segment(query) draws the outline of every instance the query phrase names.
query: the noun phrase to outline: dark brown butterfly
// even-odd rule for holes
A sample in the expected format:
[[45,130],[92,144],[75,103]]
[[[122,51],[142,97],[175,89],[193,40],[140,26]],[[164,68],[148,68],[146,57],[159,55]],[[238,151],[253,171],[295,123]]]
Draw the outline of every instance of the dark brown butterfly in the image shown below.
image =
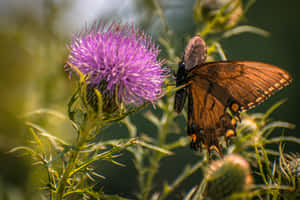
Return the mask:
[[[189,42],[185,50],[182,62],[180,62],[176,76],[176,86],[186,86],[176,91],[175,98],[174,108],[177,113],[181,112],[184,106],[187,95],[188,97],[188,135],[192,138],[191,148],[196,150],[201,148],[201,146],[207,148],[209,153],[214,149],[222,155],[219,137],[224,136],[227,144],[230,137],[236,135],[236,118],[240,119],[239,114],[242,111],[248,110],[256,106],[268,98],[274,93],[290,83],[292,79],[289,73],[282,69],[276,66],[264,63],[251,61],[229,61],[211,62],[205,63],[206,57],[206,45],[201,37],[195,36]],[[231,115],[227,111],[227,107],[230,111]]]

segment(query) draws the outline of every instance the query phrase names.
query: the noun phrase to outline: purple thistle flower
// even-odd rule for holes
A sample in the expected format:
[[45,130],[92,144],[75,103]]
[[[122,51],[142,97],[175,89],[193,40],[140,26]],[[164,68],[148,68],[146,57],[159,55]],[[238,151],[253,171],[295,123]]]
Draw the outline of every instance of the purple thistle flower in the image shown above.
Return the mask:
[[[101,24],[94,24],[90,29],[86,29],[85,32],[79,34],[74,37],[70,45],[70,54],[68,58],[68,64],[75,66],[85,75],[88,75],[87,84],[92,87],[97,87],[104,82],[106,88],[101,92],[105,95],[109,94],[110,97],[114,96],[116,90],[118,97],[118,102],[123,102],[127,105],[132,103],[138,105],[142,104],[145,100],[153,103],[164,94],[161,88],[164,80],[168,75],[170,71],[166,68],[162,68],[163,61],[159,60],[157,57],[160,51],[150,37],[132,26],[126,25],[121,25],[118,23],[114,23],[109,26]],[[71,67],[66,68],[70,73],[73,71]]]

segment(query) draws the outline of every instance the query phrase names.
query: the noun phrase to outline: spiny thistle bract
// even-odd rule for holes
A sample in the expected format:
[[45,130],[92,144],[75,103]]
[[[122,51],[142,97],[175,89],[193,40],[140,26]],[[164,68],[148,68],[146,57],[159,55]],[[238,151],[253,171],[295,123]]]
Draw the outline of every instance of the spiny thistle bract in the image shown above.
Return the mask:
[[[300,156],[293,158],[289,163],[290,165],[289,166],[293,175],[298,179],[299,182],[300,178]],[[300,182],[298,183],[299,185],[300,183]]]
[[299,179],[300,177],[300,155],[298,154],[290,154],[292,155],[287,154],[284,159],[285,159],[284,165],[285,169],[285,171],[286,171],[290,172],[292,176]]
[[[71,66],[77,67],[83,75],[87,76],[88,91],[90,88],[92,93],[87,95],[93,100],[97,99],[93,93],[92,88],[97,88],[102,94],[103,98],[104,112],[106,104],[110,107],[111,111],[115,110],[116,105],[123,103],[127,105],[131,104],[140,105],[146,101],[153,103],[163,95],[162,84],[169,73],[168,69],[162,67],[164,61],[157,59],[160,51],[158,47],[148,35],[133,26],[128,25],[122,25],[119,23],[113,23],[110,25],[99,23],[85,29],[85,31],[74,36],[72,41],[69,46],[70,50],[68,61],[67,70],[71,73],[74,71]],[[115,103],[108,102],[115,101]]]
[[214,200],[224,199],[228,198],[235,193],[239,193],[244,191],[251,185],[252,181],[252,177],[250,173],[250,166],[248,162],[242,157],[237,155],[232,154],[225,157],[221,160],[218,160],[211,163],[208,169],[206,177],[206,181],[205,196],[207,199]]
[[283,182],[288,185],[292,186],[292,189],[284,192],[284,196],[286,196],[288,200],[289,199],[293,200],[294,199],[298,199],[300,196],[300,155],[298,154],[286,154],[285,156],[283,155],[280,156],[281,166],[281,171],[284,176]]

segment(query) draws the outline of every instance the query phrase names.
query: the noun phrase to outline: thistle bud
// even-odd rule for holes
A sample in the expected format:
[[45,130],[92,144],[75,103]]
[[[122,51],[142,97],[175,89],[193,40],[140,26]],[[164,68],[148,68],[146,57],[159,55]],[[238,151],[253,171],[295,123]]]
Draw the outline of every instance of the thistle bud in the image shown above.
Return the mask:
[[291,159],[288,164],[289,169],[290,169],[293,176],[299,179],[300,177],[300,157],[299,154],[297,158],[296,156]]
[[[199,0],[195,6],[194,10],[195,12],[195,20],[198,21],[200,19],[207,23],[214,19],[221,9],[226,5],[227,7],[223,13],[222,12],[222,17],[219,17],[213,28],[217,31],[224,30],[222,29],[227,29],[237,24],[241,17],[243,11],[242,6],[242,1],[240,0]],[[227,4],[230,3],[228,6]],[[232,1],[231,3],[229,2]]]
[[239,193],[244,191],[248,189],[252,182],[252,177],[250,171],[250,167],[248,163],[245,159],[240,156],[231,154],[225,157],[224,159],[215,161],[209,166],[205,180],[206,180],[205,196],[207,199],[214,200],[225,199],[229,197],[235,193]]
[[288,154],[284,156],[282,154],[281,159],[283,165],[281,169],[286,179],[284,179],[285,183],[290,185],[293,181],[295,183],[294,188],[292,191],[286,192],[286,195],[292,199],[293,199],[292,196],[299,194],[300,190],[300,155],[298,154],[292,154],[290,155]]

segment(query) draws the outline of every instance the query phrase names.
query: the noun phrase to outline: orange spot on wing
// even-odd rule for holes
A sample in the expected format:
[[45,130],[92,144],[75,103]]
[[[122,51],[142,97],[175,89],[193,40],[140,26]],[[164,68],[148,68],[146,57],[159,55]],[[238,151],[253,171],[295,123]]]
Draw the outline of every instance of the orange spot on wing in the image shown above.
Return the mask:
[[226,131],[226,136],[227,138],[231,136],[234,136],[235,134],[234,130],[230,129]]
[[220,151],[217,146],[213,145],[212,146],[211,145],[209,149],[211,150],[214,150],[219,153]]
[[234,102],[231,106],[231,109],[235,112],[237,112],[239,109],[239,105],[235,103]]
[[193,141],[195,142],[197,138],[196,134],[191,134],[193,135],[189,135],[189,136],[192,140]]
[[237,122],[233,117],[231,121],[232,125],[234,125],[235,126]]

